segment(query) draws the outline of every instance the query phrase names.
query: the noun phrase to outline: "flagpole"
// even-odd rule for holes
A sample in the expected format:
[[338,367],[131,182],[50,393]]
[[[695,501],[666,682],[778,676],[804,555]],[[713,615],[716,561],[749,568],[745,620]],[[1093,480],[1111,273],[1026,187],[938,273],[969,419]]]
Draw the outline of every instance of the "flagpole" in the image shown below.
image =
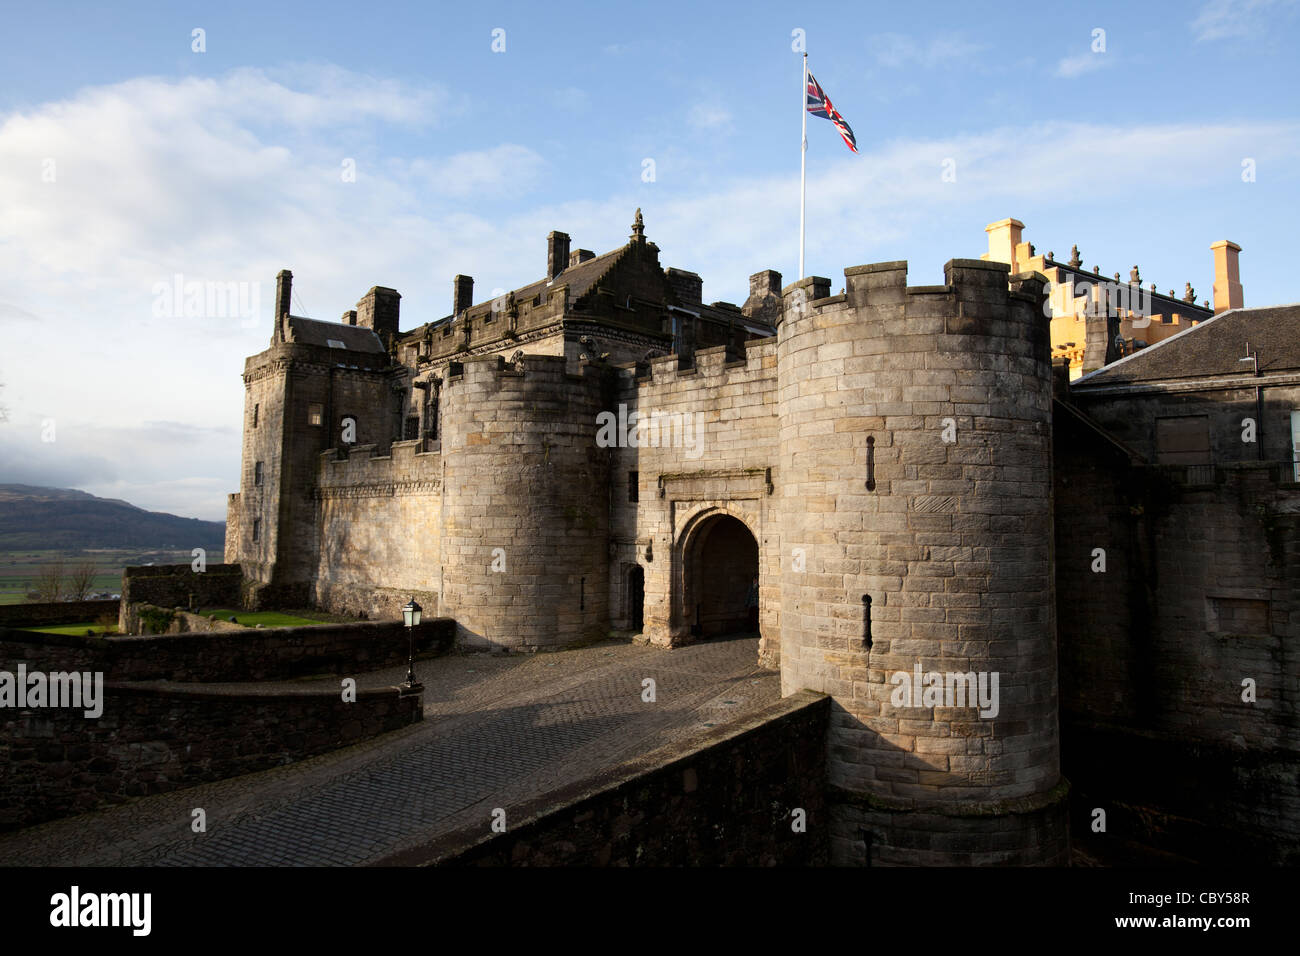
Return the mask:
[[799,274],[798,279],[803,279],[805,272],[805,204],[806,196],[807,104],[808,71],[807,62],[807,55],[806,50],[803,54],[803,79],[801,91],[802,136],[801,141],[801,182],[800,215]]

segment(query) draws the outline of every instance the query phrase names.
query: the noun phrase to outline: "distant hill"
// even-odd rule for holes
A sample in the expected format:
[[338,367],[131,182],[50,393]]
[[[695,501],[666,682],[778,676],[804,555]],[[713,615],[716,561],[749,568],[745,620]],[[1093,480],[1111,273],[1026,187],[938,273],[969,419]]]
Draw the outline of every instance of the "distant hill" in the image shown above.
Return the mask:
[[142,548],[164,550],[189,550],[197,546],[220,555],[224,548],[225,525],[221,522],[204,521],[144,510],[121,500],[100,498],[82,491],[16,484],[0,484],[0,550],[64,550],[98,548]]

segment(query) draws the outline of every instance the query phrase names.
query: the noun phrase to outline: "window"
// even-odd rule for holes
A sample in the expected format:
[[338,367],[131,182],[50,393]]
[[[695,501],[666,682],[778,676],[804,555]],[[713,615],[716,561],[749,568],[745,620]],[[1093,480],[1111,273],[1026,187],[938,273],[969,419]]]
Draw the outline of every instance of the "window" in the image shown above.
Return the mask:
[[252,420],[252,428],[258,428],[260,404],[255,403],[254,406]]
[[437,441],[439,437],[438,417],[439,413],[439,390],[440,386],[437,380],[433,380],[426,394],[426,407],[425,411],[426,435],[431,440]]
[[628,476],[628,502],[639,502],[639,471],[629,471]]
[[1160,418],[1156,419],[1156,450],[1158,463],[1192,465],[1211,463],[1208,421],[1207,415]]
[[346,344],[342,341],[334,339],[327,339],[327,346],[330,348],[346,349]]
[[403,435],[404,440],[416,440],[419,436],[419,420],[418,416],[408,416],[405,420],[405,425]]
[[255,464],[254,475],[254,486],[260,486],[263,484],[263,462],[258,460]]
[[1291,436],[1294,480],[1300,484],[1300,410],[1291,412]]
[[1270,602],[1263,599],[1213,595],[1206,598],[1207,630],[1213,633],[1268,637],[1271,633]]
[[252,541],[257,543],[260,539],[260,534],[261,518],[254,518],[252,525]]
[[323,405],[320,403],[310,403],[308,407],[308,423],[312,426],[321,426],[323,423]]

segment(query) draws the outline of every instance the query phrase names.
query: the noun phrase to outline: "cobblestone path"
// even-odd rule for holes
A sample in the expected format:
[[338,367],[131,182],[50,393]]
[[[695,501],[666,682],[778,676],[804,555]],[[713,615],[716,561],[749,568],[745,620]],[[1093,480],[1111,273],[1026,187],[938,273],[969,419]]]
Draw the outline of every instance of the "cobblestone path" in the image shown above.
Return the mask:
[[[757,667],[757,639],[727,639],[670,651],[622,643],[607,643],[579,650],[523,656],[458,655],[417,663],[417,675],[425,686],[425,721],[377,739],[280,768],[138,800],[126,805],[0,836],[0,861],[8,865],[284,866],[364,864],[458,828],[481,823],[486,830],[495,807],[510,813],[512,805],[617,765],[631,757],[743,715],[779,698],[779,676]],[[359,686],[389,686],[405,679],[405,667],[365,675]],[[191,833],[192,809],[202,807],[206,813],[207,833]],[[643,679],[655,679],[656,702],[642,701]]]

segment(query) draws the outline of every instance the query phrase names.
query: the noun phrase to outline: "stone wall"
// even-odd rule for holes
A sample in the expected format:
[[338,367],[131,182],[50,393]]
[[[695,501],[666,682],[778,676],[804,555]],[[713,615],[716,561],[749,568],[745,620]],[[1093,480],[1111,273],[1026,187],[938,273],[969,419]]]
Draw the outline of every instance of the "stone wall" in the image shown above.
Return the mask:
[[[1204,417],[1209,444],[1207,461],[1220,464],[1266,461],[1291,462],[1291,412],[1300,409],[1300,385],[1276,385],[1261,389],[1260,401],[1257,405],[1253,387],[1207,389],[1202,387],[1182,383],[1176,388],[1149,387],[1144,391],[1119,386],[1072,389],[1072,400],[1109,433],[1130,447],[1148,462],[1160,463],[1156,437],[1162,420]],[[1242,441],[1249,429],[1242,427],[1245,418],[1255,421],[1254,442]]]
[[0,628],[39,627],[82,622],[97,622],[100,618],[111,615],[116,618],[119,612],[119,600],[93,600],[77,602],[61,602],[0,605]]
[[[110,681],[167,680],[185,682],[226,682],[280,680],[319,674],[354,675],[407,662],[408,636],[401,622],[364,622],[351,624],[257,629],[241,628],[239,632],[196,633],[150,636],[95,638],[37,634],[14,630],[0,631],[0,668],[12,671],[18,661],[46,670],[102,670]],[[450,649],[456,624],[447,619],[425,620],[416,630],[417,655],[440,654]]]
[[423,452],[423,440],[393,442],[388,455],[371,446],[353,448],[343,459],[334,451],[320,455],[320,477],[317,491],[320,552],[312,589],[316,605],[336,613],[382,618],[401,617],[401,608],[414,596],[428,616],[440,613],[441,572],[442,460],[438,452]]
[[[828,821],[825,799],[825,734],[830,701],[820,695],[802,692],[773,704],[746,720],[646,754],[606,776],[584,781],[522,806],[507,808],[507,832],[493,835],[487,823],[394,856],[386,864],[554,866],[815,866],[827,863]],[[803,810],[804,832],[796,832],[794,810]]]
[[146,604],[169,608],[241,608],[242,569],[239,564],[219,564],[207,564],[204,572],[195,571],[191,564],[139,566],[124,567],[121,594],[121,614],[118,628],[124,633],[130,633],[127,610],[131,604]]
[[202,633],[217,631],[245,632],[247,627],[238,623],[233,623],[226,619],[217,619],[202,613],[194,613],[142,603],[133,603],[122,606],[118,633],[123,636],[134,635]]
[[[344,703],[338,691],[279,693],[197,690],[176,685],[150,686],[106,685],[101,717],[88,720],[81,710],[51,709],[0,712],[0,821],[0,830],[14,829],[155,794],[279,766],[404,727],[422,719],[422,695],[402,696],[398,687],[358,691],[356,702]],[[178,831],[189,828],[189,818],[175,821]]]
[[[1297,731],[1298,672],[1292,649],[1300,633],[1300,491],[1271,464],[1240,460],[1240,418],[1253,412],[1253,393],[1212,411],[1228,436],[1213,441],[1217,454],[1234,456],[1191,479],[1181,466],[1151,466],[1099,447],[1101,442],[1074,426],[1057,443],[1057,574],[1061,603],[1061,684],[1065,771],[1076,786],[1075,831],[1081,846],[1103,838],[1091,830],[1093,809],[1107,810],[1107,833],[1200,861],[1294,863],[1300,860],[1300,735]],[[1082,405],[1099,422],[1151,422],[1152,395],[1112,396]],[[1243,700],[1245,680],[1253,681],[1255,701]],[[1105,552],[1105,571],[1095,570],[1097,549]],[[1148,451],[1132,426],[1125,436]],[[1181,406],[1196,409],[1185,394]]]

